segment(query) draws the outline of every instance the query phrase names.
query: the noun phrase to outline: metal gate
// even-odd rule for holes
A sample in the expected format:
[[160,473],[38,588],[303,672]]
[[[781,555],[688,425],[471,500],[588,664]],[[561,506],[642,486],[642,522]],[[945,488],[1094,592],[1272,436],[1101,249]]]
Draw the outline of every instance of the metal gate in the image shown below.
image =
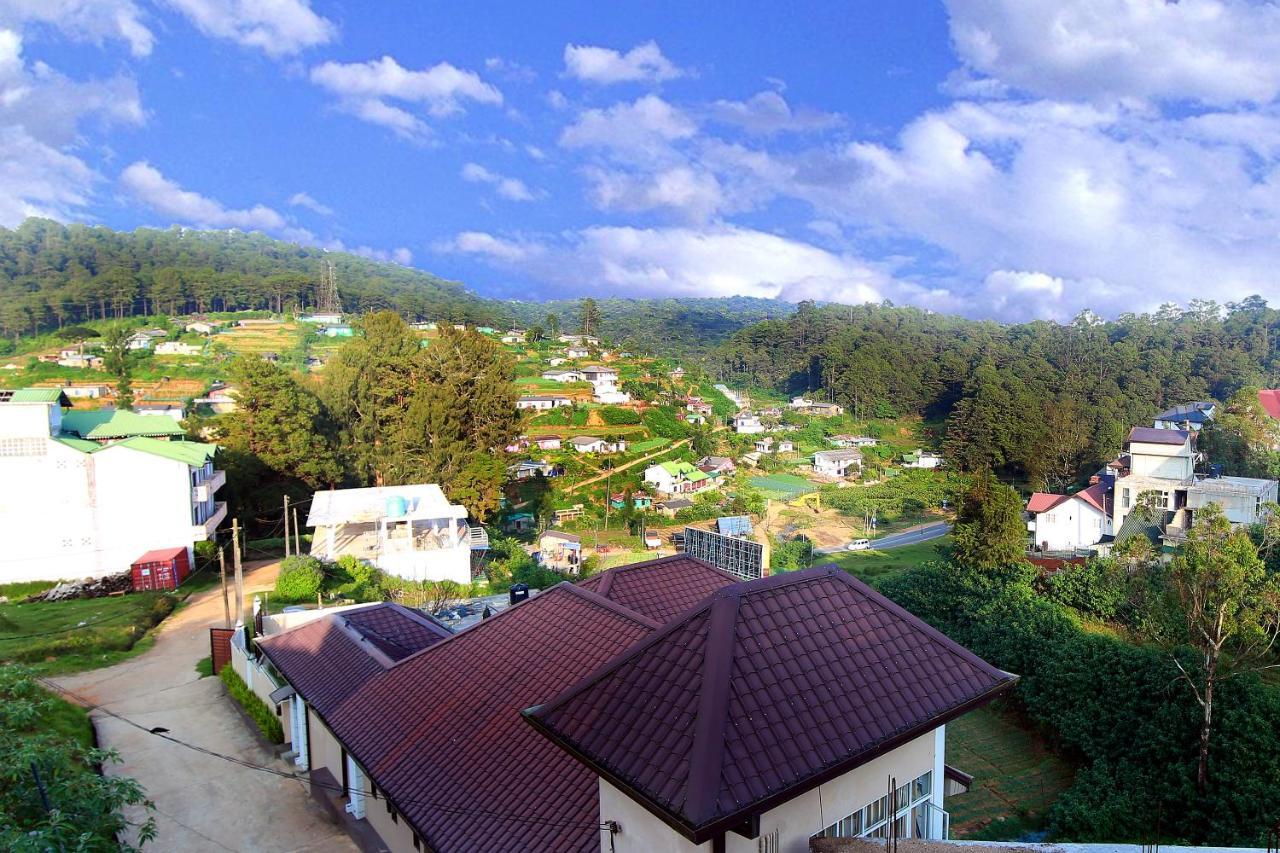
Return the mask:
[[231,661],[231,639],[236,629],[224,628],[210,628],[210,643],[213,674],[218,674],[222,668]]

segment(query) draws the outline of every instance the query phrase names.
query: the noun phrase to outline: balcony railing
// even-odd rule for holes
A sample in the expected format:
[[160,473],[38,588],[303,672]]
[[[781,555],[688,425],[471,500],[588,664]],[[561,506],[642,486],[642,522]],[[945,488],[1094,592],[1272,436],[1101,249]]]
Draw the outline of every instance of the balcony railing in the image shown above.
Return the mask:
[[211,538],[219,526],[226,517],[227,513],[227,504],[223,502],[216,502],[214,510],[203,523],[193,525],[192,535],[195,541],[203,541]]

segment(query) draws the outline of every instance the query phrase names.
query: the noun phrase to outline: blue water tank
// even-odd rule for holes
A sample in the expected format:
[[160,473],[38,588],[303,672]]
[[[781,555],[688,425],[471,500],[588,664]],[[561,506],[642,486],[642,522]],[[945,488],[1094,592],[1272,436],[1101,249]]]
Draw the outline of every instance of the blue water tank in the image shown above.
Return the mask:
[[397,518],[402,517],[407,513],[408,507],[407,501],[404,497],[398,496],[393,496],[386,499],[386,516],[390,518]]

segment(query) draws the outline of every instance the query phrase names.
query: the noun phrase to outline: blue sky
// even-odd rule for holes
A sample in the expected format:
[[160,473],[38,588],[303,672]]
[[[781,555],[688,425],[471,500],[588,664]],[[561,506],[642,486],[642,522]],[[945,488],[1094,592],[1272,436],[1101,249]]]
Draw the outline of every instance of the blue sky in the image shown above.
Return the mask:
[[493,296],[747,296],[906,303],[973,316],[1067,321],[1086,308],[1107,316],[1205,297],[1226,302],[1254,293],[1273,296],[1280,253],[1280,9],[1253,0],[903,0],[893,3],[466,3],[210,0],[0,0],[0,225],[13,226],[31,214],[129,229],[140,225],[238,228],[418,266]]

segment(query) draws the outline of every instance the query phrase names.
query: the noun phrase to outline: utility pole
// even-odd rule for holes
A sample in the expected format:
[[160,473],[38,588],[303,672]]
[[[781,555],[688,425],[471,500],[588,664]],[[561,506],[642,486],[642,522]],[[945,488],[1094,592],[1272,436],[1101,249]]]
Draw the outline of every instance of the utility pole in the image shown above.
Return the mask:
[[231,615],[225,563],[225,546],[219,547],[218,556],[220,573],[222,596],[224,608],[224,627],[228,628],[232,627]]
[[240,546],[240,537],[238,519],[233,519],[233,560],[235,581],[237,624],[244,625],[244,588]]
[[297,510],[296,505],[293,510],[293,514],[294,548],[294,555],[299,556],[301,552],[300,549],[300,530]]
[[289,511],[289,497],[286,493],[283,498],[284,516],[284,549],[286,560],[290,555]]

